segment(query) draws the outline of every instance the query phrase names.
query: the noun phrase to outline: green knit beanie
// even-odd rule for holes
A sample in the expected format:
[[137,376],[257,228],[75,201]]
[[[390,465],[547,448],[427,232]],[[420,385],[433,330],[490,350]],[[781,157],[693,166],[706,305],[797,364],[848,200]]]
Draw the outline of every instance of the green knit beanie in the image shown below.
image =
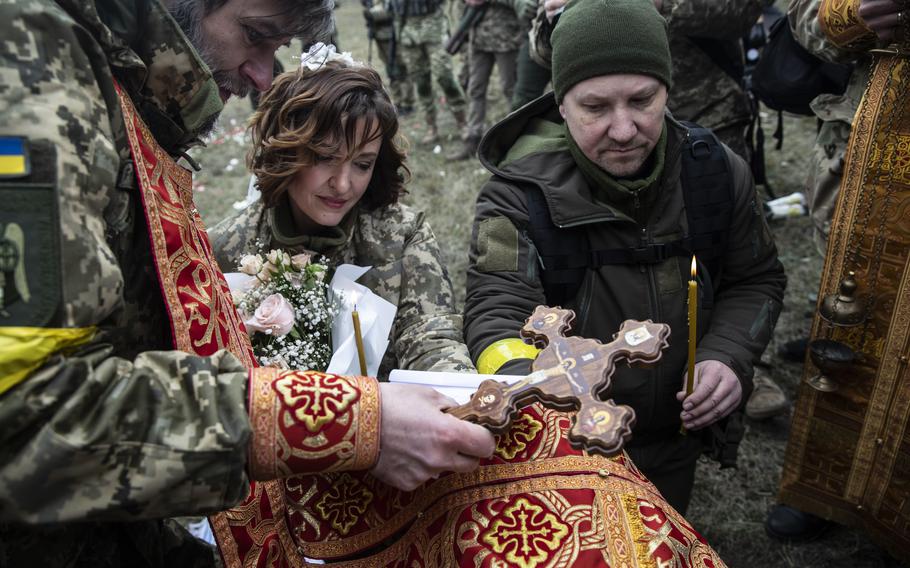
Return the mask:
[[651,0],[570,0],[551,35],[552,57],[552,80],[557,101],[561,102],[565,93],[578,83],[590,78],[610,74],[640,74],[652,76],[663,82],[669,90],[672,84],[671,58],[669,49],[666,20],[660,15]]

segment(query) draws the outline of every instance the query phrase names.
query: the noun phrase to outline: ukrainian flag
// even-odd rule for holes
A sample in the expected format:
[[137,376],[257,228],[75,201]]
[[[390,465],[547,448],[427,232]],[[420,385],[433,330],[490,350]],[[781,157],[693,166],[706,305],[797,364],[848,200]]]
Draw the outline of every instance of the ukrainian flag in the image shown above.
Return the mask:
[[23,176],[28,174],[27,164],[26,147],[24,138],[15,137],[0,137],[0,177],[13,176]]

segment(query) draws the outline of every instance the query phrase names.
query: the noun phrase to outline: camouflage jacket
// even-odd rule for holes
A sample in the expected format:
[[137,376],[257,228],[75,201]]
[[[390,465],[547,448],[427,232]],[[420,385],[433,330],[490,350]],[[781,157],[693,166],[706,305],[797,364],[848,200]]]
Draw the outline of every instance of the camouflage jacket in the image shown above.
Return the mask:
[[287,207],[265,208],[260,200],[232,217],[223,221],[209,231],[216,257],[224,272],[235,270],[242,255],[281,248],[293,254],[307,250],[326,256],[331,266],[345,263],[373,267],[357,281],[398,308],[391,332],[391,343],[379,371],[380,377],[386,377],[393,368],[439,371],[475,372],[462,336],[462,316],[456,312],[451,284],[441,260],[435,237],[423,214],[399,203],[370,212],[362,210],[351,216],[328,237],[314,238],[299,235],[293,230]]
[[[668,23],[669,42],[673,66],[672,76],[674,84],[669,96],[668,107],[676,118],[697,123],[702,126],[716,130],[747,123],[751,120],[750,103],[741,85],[723,70],[699,44],[712,45],[711,52],[721,56],[742,58],[741,38],[758,19],[765,0],[663,0],[661,11]],[[552,30],[541,5],[530,32],[531,57],[541,65],[550,66],[551,47],[548,39]]]
[[854,70],[850,77],[847,88],[843,94],[820,94],[811,104],[812,110],[821,121],[839,121],[851,124],[865,89],[871,70],[871,59],[866,50],[877,46],[873,43],[862,44],[849,49],[837,46],[826,37],[818,21],[818,11],[822,0],[792,0],[788,10],[789,23],[797,41],[811,53],[822,59],[833,62],[854,64]]
[[511,3],[504,3],[491,0],[481,20],[472,28],[470,37],[472,49],[488,52],[500,52],[517,51],[524,40],[527,27],[521,23]]
[[2,264],[4,283],[13,283],[18,295],[4,294],[0,323],[0,523],[39,523],[42,527],[0,524],[0,559],[10,560],[12,552],[43,548],[44,558],[31,558],[28,565],[117,564],[116,558],[126,555],[125,566],[163,563],[173,542],[160,524],[138,520],[223,511],[248,493],[248,450],[255,441],[247,409],[250,372],[226,350],[206,358],[175,351],[153,260],[144,213],[132,168],[120,106],[112,82],[116,76],[160,145],[174,156],[197,142],[196,131],[223,107],[210,74],[159,0],[99,0],[95,3],[66,0],[0,0],[0,75],[0,140],[18,142],[28,153],[30,173],[0,179],[0,234],[22,233],[1,243],[22,259],[14,271]]

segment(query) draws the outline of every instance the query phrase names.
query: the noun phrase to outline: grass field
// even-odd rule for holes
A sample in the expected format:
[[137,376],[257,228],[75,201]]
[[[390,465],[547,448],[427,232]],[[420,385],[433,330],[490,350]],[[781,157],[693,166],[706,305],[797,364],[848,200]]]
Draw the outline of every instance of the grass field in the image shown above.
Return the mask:
[[[782,545],[766,537],[762,523],[775,498],[788,431],[789,415],[760,423],[749,423],[737,469],[719,471],[713,463],[700,462],[694,497],[687,519],[706,536],[729,566],[739,568],[786,567],[833,568],[870,568],[899,566],[859,531],[843,527],[834,528],[821,541],[801,546]],[[405,201],[425,211],[439,240],[459,301],[463,299],[464,279],[474,200],[488,174],[476,160],[449,164],[443,157],[459,143],[450,115],[443,109],[439,114],[443,139],[437,148],[417,144],[424,132],[420,116],[411,116],[403,119],[403,133],[411,142],[409,162],[413,175]],[[775,356],[777,346],[808,331],[812,308],[807,297],[816,290],[822,262],[813,245],[808,218],[795,218],[775,225],[773,229],[789,279],[785,307],[774,339],[765,356],[774,377],[792,399],[801,374],[801,366],[784,362]],[[231,101],[223,116],[221,130],[206,148],[193,153],[204,169],[196,176],[197,203],[209,227],[230,213],[232,204],[244,197],[249,179],[243,164],[247,141],[242,128],[250,109],[248,100]],[[802,190],[815,125],[813,119],[786,117],[784,150],[774,150],[770,141],[766,148],[769,177],[778,196]],[[368,55],[366,32],[358,3],[346,1],[336,12],[341,46],[365,62]],[[490,119],[496,119],[506,113],[496,82],[491,81]],[[280,53],[287,67],[297,65],[292,53],[299,55],[299,45]],[[773,121],[768,117],[766,131],[769,140]]]

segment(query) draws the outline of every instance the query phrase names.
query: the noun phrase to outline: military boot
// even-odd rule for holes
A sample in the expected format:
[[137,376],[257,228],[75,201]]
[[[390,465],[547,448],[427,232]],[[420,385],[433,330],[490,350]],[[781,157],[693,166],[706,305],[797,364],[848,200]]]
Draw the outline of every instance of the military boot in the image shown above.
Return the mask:
[[453,111],[453,115],[455,120],[457,129],[461,133],[465,131],[467,122],[466,117],[464,110],[457,111]]
[[446,156],[446,160],[449,162],[461,161],[471,159],[475,157],[480,140],[480,138],[471,136],[464,139],[460,148]]
[[421,139],[421,143],[425,145],[433,144],[438,141],[439,137],[438,129],[435,122],[428,122],[428,131],[426,135]]
[[753,380],[754,384],[754,389],[745,406],[745,413],[751,420],[763,420],[785,413],[789,405],[787,398],[778,385],[761,370],[757,369]]

